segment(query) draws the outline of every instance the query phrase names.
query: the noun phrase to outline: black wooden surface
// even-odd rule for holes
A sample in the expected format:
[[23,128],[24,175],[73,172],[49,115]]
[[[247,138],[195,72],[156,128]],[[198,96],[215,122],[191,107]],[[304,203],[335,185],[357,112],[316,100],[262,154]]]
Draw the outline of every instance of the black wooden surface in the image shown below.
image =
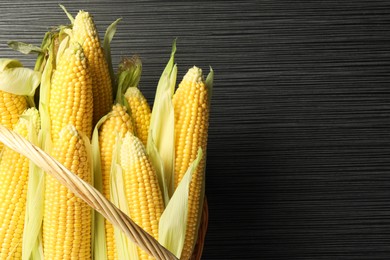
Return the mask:
[[[118,17],[123,18],[112,46],[115,65],[122,56],[137,53],[143,58],[144,71],[140,86],[151,103],[158,79],[168,58],[172,39],[179,36],[177,58],[180,79],[190,66],[196,64],[208,72],[208,65],[212,65],[216,74],[210,126],[207,174],[207,192],[210,210],[210,222],[203,259],[390,259],[390,1],[324,1],[154,1],[61,1],[71,13],[84,9],[94,14],[101,36],[107,26]],[[26,65],[33,66],[33,57],[20,56],[6,47],[7,40],[18,40],[38,44],[49,26],[66,23],[67,19],[55,1],[8,1],[0,1],[0,57],[19,57]]]

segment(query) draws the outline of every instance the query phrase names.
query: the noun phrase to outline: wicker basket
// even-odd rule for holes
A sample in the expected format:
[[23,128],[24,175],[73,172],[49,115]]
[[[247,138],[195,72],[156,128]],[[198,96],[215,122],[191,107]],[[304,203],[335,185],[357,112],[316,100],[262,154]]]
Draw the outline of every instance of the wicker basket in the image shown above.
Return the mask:
[[[103,215],[106,219],[119,228],[126,234],[128,238],[150,255],[162,260],[169,259],[177,259],[174,255],[162,246],[156,240],[137,225],[125,214],[109,201],[93,187],[84,181],[67,169],[61,164],[46,153],[41,149],[14,132],[0,125],[0,142],[30,159],[32,161],[46,172],[51,175],[82,199],[94,209]],[[208,210],[207,201],[205,200],[197,242],[191,259],[201,259],[208,222]]]

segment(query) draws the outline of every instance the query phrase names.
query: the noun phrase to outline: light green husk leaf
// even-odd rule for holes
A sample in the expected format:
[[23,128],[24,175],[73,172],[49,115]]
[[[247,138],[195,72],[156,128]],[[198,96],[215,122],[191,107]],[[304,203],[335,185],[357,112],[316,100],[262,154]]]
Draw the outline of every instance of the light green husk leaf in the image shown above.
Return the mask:
[[0,70],[1,72],[7,69],[15,68],[19,67],[23,67],[22,63],[18,60],[12,59],[3,58],[1,59],[0,60]]
[[[123,174],[121,166],[119,164],[119,159],[122,141],[118,136],[116,140],[115,148],[114,148],[112,161],[111,174],[110,192],[113,203],[127,215],[129,216],[128,204],[125,194]],[[114,231],[117,251],[119,259],[126,259],[139,260],[137,246],[128,239],[123,232],[122,232],[114,225]]]
[[48,49],[51,44],[52,40],[52,33],[50,32],[46,32],[44,37],[42,41],[40,49],[42,50],[42,52],[38,54],[37,61],[36,59],[34,70],[42,72],[46,63],[46,56]]
[[176,50],[176,40],[174,40],[170,59],[163,72],[158,84],[152,112],[147,145],[147,151],[159,177],[159,180],[163,180],[160,184],[161,191],[163,191],[165,205],[167,205],[169,201],[167,197],[169,198],[173,192],[174,164],[175,157],[174,142],[174,111],[172,101],[172,95],[173,95],[176,82],[177,72],[177,67],[174,63],[174,57]]
[[59,5],[65,13],[72,24],[74,23],[74,17],[69,13],[65,7],[66,6],[64,6],[60,4]]
[[41,79],[41,73],[27,68],[22,67],[22,65],[19,61],[15,60],[7,59],[0,59],[0,90],[10,93],[18,95],[29,96],[34,96],[36,88],[39,86]]
[[[163,161],[158,151],[152,136],[148,141],[148,145],[149,151],[147,152],[152,163],[157,173],[157,169],[163,169],[164,167]],[[162,192],[165,207],[168,203],[170,198],[168,188],[169,187],[168,180],[161,174],[157,174],[158,181],[159,183],[160,189]]]
[[112,63],[111,55],[111,51],[110,44],[116,32],[116,28],[118,23],[122,20],[122,18],[118,18],[118,19],[108,26],[106,30],[103,43],[103,47],[105,56],[108,66],[111,79],[112,83],[113,93],[116,93],[117,89],[117,86],[115,80],[115,76]]
[[210,70],[209,74],[208,74],[205,82],[208,89],[208,95],[209,99],[208,97],[209,103],[210,103],[213,90],[214,73],[214,72],[211,66],[210,65]]
[[[51,33],[47,33],[43,41],[42,46],[44,46],[48,56],[40,54],[36,63],[36,69],[42,70],[42,76],[40,89],[39,110],[41,121],[41,129],[39,137],[40,138],[39,143],[41,148],[45,151],[50,154],[52,146],[50,130],[50,120],[48,108],[49,94],[50,96],[51,77],[53,69],[54,58],[53,51],[53,42]],[[39,226],[39,232],[37,240],[34,245],[32,242],[26,244],[27,249],[22,248],[24,252],[23,259],[39,260],[43,259],[42,236],[42,232],[41,228],[43,216],[43,205],[45,172],[35,166],[33,166],[32,183],[31,187],[35,187],[37,189],[32,188],[32,192],[30,189],[30,182],[29,185],[28,196],[34,198],[34,200],[26,203],[30,203],[33,205],[28,207],[35,207],[36,212],[27,212],[31,217],[25,222],[32,224],[24,225],[31,229],[35,229]],[[34,233],[30,236],[34,238]],[[25,232],[28,237],[30,234]],[[30,193],[34,193],[31,196]]]
[[[95,259],[107,260],[106,236],[105,231],[104,217],[99,213],[95,211],[94,231],[93,238],[93,255]],[[103,188],[102,183],[101,162],[100,151],[98,135],[99,135],[98,130],[103,123],[107,118],[107,116],[103,116],[97,123],[93,132],[92,139],[92,152],[93,162],[94,182],[94,186],[98,191],[102,193]]]
[[63,36],[63,38],[60,43],[56,55],[56,67],[57,67],[59,62],[61,59],[61,57],[69,46],[70,42],[70,36],[66,35],[67,36]]
[[192,162],[182,180],[177,188],[174,193],[162,215],[160,219],[159,226],[159,243],[173,253],[176,257],[180,258],[180,257],[184,244],[188,211],[188,203],[190,184],[193,175],[203,155],[202,149],[199,147],[197,158]]
[[[30,160],[29,169],[28,186],[26,204],[25,220],[23,236],[22,251],[22,260],[38,260],[43,259],[43,252],[41,236],[41,230],[43,215],[43,206],[44,184],[43,171]],[[31,108],[28,115],[23,114],[20,118],[28,121],[28,140],[35,145],[39,146],[42,140],[41,136],[42,132],[39,133],[39,139],[38,134],[40,123],[38,110]]]
[[46,147],[42,146],[46,152],[51,152],[47,150],[51,148],[50,143],[51,145],[51,130],[49,110],[49,103],[51,83],[51,78],[53,71],[54,56],[53,54],[54,50],[53,41],[52,41],[47,48],[48,54],[48,58],[45,63],[45,66],[42,73],[42,79],[40,89],[39,110],[41,118],[41,128],[43,132],[43,140],[47,145]]
[[7,43],[10,48],[24,54],[38,53],[39,54],[43,52],[43,51],[41,48],[34,45],[22,42],[16,41],[8,41],[8,43]]

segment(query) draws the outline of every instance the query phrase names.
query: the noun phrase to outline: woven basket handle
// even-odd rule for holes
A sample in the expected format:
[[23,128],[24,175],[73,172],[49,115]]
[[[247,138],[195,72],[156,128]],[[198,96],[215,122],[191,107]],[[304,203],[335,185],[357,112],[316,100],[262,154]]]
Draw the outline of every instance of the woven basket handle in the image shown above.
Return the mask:
[[91,185],[84,181],[38,147],[32,144],[27,140],[16,133],[0,125],[0,142],[19,153],[25,156],[46,172],[51,175],[79,197],[84,200],[87,204],[100,213],[110,222],[124,232],[129,239],[146,252],[157,259],[166,260],[178,260],[175,256],[161,245],[155,239],[136,224],[124,213],[108,200]]

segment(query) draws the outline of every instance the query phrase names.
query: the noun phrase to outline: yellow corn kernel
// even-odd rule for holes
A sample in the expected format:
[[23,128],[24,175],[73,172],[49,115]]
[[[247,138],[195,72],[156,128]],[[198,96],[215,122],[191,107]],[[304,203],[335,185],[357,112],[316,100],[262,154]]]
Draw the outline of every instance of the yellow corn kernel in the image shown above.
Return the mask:
[[113,103],[112,85],[108,65],[103,52],[97,30],[92,17],[88,12],[80,11],[75,18],[73,26],[73,33],[74,39],[80,43],[88,60],[92,77],[93,95],[94,110],[93,113],[93,126],[97,123],[100,118],[109,112]]
[[[43,224],[43,247],[45,259],[91,259],[91,229],[92,213],[90,208],[85,202],[70,191],[53,177],[47,173],[45,183],[45,194]],[[52,156],[67,168],[84,180],[91,184],[92,176],[90,163],[85,142],[74,126],[68,125],[60,132],[58,141],[54,143]]]
[[[162,194],[160,190],[155,170],[146,153],[145,148],[140,140],[132,134],[128,133],[124,137],[120,153],[120,164],[123,170],[123,174],[125,193],[128,203],[130,216],[134,222],[155,238],[158,239],[158,227],[160,218],[163,211],[164,210]],[[140,260],[147,259],[155,259],[149,256],[145,251],[138,249]]]
[[125,97],[129,105],[130,109],[130,113],[134,123],[136,135],[142,142],[145,146],[147,143],[148,133],[150,124],[151,114],[151,110],[149,105],[147,101],[141,92],[137,87],[129,87],[125,93]]
[[197,236],[199,214],[201,214],[199,207],[201,194],[202,185],[204,178],[205,163],[207,143],[209,110],[208,90],[203,79],[202,70],[194,66],[187,72],[173,97],[173,103],[175,115],[175,189],[178,186],[189,166],[196,158],[199,147],[201,147],[204,153],[203,157],[194,173],[190,184],[187,227],[184,247],[180,259],[186,260],[190,258],[193,250],[195,240]]
[[72,43],[60,58],[59,63],[52,77],[52,82],[50,91],[49,110],[51,121],[51,134],[53,143],[58,140],[60,131],[68,124],[74,125],[78,131],[84,132],[90,139],[92,131],[92,119],[93,107],[92,88],[91,77],[88,70],[88,65],[82,49],[80,45],[76,43]]
[[[126,107],[119,104],[113,105],[112,111],[108,115],[107,119],[101,126],[99,132],[99,142],[101,161],[102,184],[103,188],[103,194],[106,198],[110,199],[110,184],[111,174],[110,176],[111,168],[112,156],[115,143],[118,134],[122,138],[129,132],[133,133],[133,127],[131,118],[126,111]],[[116,250],[114,234],[114,229],[112,225],[105,219],[106,242],[107,252],[107,256],[108,260],[113,260],[118,258]]]
[[[8,128],[8,129],[12,129],[14,125],[18,122],[19,118],[19,117],[27,108],[27,102],[25,97],[17,95],[3,91],[0,91],[0,124]],[[0,152],[4,144],[0,143]]]
[[[28,182],[29,164],[29,159],[7,147],[4,148],[0,164],[0,246],[1,244],[0,259],[21,259],[22,255],[22,243],[26,204],[26,199]],[[24,137],[28,139],[28,120],[21,118],[14,127],[14,131]],[[38,118],[38,111],[34,108],[25,111],[25,115],[34,115]]]

